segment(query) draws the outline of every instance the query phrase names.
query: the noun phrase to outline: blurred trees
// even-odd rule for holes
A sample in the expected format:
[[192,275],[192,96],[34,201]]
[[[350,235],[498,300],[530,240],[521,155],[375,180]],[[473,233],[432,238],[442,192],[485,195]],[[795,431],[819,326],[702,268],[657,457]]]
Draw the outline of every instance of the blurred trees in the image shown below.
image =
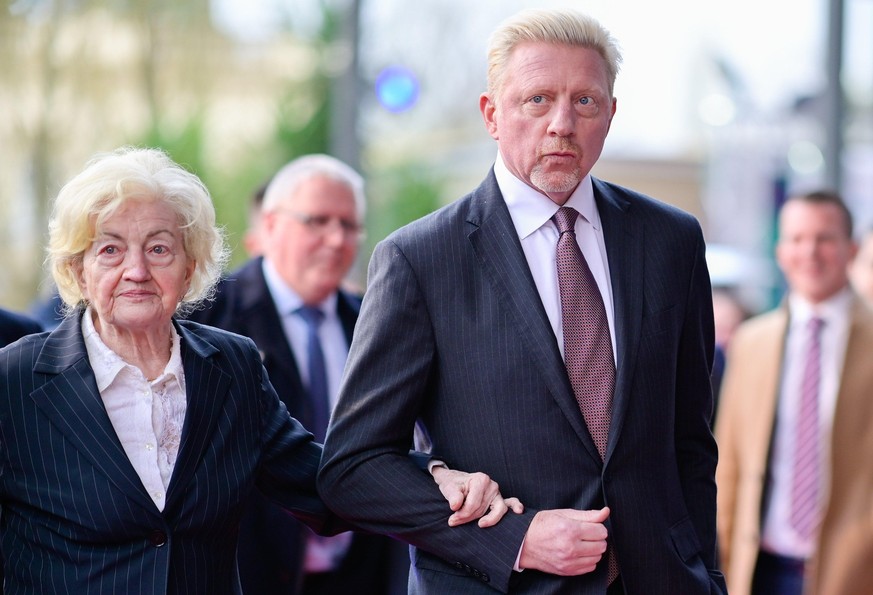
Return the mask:
[[[0,121],[0,223],[0,248],[11,258],[0,270],[0,305],[24,310],[37,293],[47,291],[42,264],[49,203],[65,181],[78,172],[93,154],[127,144],[163,147],[177,161],[199,175],[212,193],[220,221],[227,229],[235,254],[234,265],[245,257],[238,242],[246,225],[250,194],[284,163],[303,153],[330,152],[333,83],[339,18],[325,2],[318,3],[323,13],[320,27],[304,39],[287,25],[280,33],[258,42],[242,44],[214,27],[208,0],[3,0],[0,19],[0,104],[5,116]],[[383,207],[412,218],[435,207],[435,188],[408,176],[415,168],[402,165],[378,177],[377,191],[370,187],[371,217],[379,229],[368,235],[372,243],[409,218],[377,215]],[[348,130],[350,142],[357,142],[355,130]]]

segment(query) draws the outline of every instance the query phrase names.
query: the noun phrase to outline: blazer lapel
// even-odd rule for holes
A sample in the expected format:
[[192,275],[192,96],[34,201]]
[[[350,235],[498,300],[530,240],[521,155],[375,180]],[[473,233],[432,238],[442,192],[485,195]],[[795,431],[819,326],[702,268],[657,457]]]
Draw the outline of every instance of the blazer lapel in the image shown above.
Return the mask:
[[211,357],[218,352],[217,348],[176,322],[176,327],[181,336],[183,365],[187,396],[187,407],[178,456],[168,490],[165,513],[180,501],[213,435],[215,426],[220,416],[228,390],[232,382],[231,377],[212,362]]
[[[285,333],[283,324],[264,277],[262,267],[262,259],[258,258],[245,267],[239,274],[238,281],[242,286],[239,313],[243,334],[251,338],[258,345],[261,356],[274,386],[289,386],[287,391],[279,390],[280,398],[286,394],[303,394],[304,388],[295,358]],[[285,397],[282,400],[295,417],[302,417],[304,422],[310,419],[310,414],[301,410],[299,405],[307,399],[290,402]]]
[[354,328],[360,311],[361,301],[359,297],[341,290],[337,293],[337,313],[341,323],[346,339],[350,346]]
[[[852,437],[865,435],[868,431],[866,427],[873,414],[873,401],[870,397],[870,384],[873,374],[870,370],[870,351],[873,346],[873,313],[863,302],[863,298],[854,294],[850,312],[850,319],[847,342],[842,370],[840,374],[839,385],[833,424],[832,441],[835,445],[843,436]],[[835,446],[833,451],[837,457],[838,453]]]
[[484,274],[491,282],[500,300],[513,317],[550,392],[591,455],[597,462],[601,459],[586,427],[571,387],[558,345],[529,268],[516,231],[492,173],[474,193],[468,220],[471,227],[468,237]]
[[617,195],[603,182],[593,177],[595,200],[602,223],[613,295],[617,370],[611,423],[606,458],[610,455],[620,434],[631,397],[631,387],[642,322],[643,288],[639,285],[645,277],[643,247],[645,243],[642,225],[635,217],[626,216],[631,204]]
[[49,336],[34,365],[35,372],[54,376],[29,396],[64,436],[90,463],[133,500],[150,512],[158,512],[124,451],[109,417],[97,388],[96,380],[90,364],[82,335],[79,315],[65,320]]

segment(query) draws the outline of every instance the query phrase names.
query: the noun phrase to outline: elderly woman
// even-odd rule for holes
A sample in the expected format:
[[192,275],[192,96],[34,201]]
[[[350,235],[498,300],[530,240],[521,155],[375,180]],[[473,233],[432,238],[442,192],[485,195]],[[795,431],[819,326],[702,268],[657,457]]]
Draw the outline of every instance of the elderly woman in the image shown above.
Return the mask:
[[[235,558],[238,526],[243,500],[256,486],[318,532],[337,532],[342,524],[329,514],[316,493],[315,478],[322,448],[280,403],[250,339],[174,317],[209,295],[228,256],[206,187],[157,149],[122,149],[96,158],[59,192],[50,224],[49,264],[68,314],[54,332],[32,335],[0,351],[0,536],[5,564],[5,593],[179,593],[218,594],[239,592]],[[439,472],[441,488],[456,510],[464,502],[465,521],[480,517],[490,505],[500,517],[506,509],[492,481],[464,474]]]

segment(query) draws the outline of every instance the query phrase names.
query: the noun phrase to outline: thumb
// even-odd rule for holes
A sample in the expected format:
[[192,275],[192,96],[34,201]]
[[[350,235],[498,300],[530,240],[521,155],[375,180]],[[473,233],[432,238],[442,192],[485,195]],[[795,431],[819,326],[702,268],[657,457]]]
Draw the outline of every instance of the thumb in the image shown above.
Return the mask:
[[595,523],[604,523],[608,518],[610,514],[610,510],[608,507],[604,507],[598,510],[575,510],[571,511],[572,518],[579,521]]

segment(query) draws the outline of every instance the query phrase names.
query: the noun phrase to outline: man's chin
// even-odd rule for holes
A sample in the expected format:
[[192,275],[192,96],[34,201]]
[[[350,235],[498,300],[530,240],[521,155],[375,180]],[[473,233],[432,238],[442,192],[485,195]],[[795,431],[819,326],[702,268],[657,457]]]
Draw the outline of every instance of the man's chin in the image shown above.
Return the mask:
[[581,180],[579,176],[574,173],[552,173],[550,174],[535,174],[531,176],[531,180],[535,186],[545,193],[550,194],[557,194],[571,192],[576,188]]

